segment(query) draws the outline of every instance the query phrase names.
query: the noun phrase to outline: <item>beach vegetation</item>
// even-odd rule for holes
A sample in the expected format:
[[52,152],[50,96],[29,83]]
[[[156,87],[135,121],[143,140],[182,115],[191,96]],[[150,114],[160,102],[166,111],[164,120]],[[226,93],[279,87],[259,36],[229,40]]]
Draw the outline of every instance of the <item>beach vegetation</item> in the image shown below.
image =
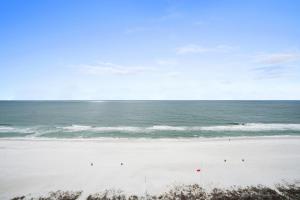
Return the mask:
[[[151,195],[147,194],[143,195],[126,195],[123,191],[114,189],[106,190],[93,194],[91,194],[86,197],[86,200],[300,200],[300,187],[299,183],[295,183],[291,184],[287,183],[278,184],[273,187],[269,187],[261,185],[241,187],[242,186],[235,186],[228,188],[214,188],[210,190],[206,190],[197,184],[187,185],[179,185],[171,187],[168,191],[162,193],[157,195]],[[82,192],[80,191],[75,192],[69,191],[62,191],[49,192],[48,196],[43,197],[33,198],[22,196],[13,198],[10,200],[76,200],[81,196]]]

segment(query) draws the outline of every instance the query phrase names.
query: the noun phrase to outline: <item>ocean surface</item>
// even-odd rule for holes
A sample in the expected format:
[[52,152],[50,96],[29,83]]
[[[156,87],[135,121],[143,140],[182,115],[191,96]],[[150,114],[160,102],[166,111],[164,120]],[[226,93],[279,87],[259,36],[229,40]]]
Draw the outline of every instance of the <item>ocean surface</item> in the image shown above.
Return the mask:
[[300,101],[0,101],[0,138],[101,138],[105,137],[116,138],[176,138],[209,137],[270,136],[278,136],[283,135],[300,136]]

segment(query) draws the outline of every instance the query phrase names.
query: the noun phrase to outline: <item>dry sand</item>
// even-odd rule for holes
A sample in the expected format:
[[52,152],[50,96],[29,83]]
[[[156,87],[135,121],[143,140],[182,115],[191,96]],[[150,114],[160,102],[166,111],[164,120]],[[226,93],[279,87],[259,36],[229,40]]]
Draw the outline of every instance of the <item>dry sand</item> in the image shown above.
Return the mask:
[[[121,189],[127,193],[144,194],[146,190],[150,195],[166,190],[170,185],[196,183],[207,189],[214,187],[225,187],[236,185],[264,184],[270,186],[283,180],[292,182],[300,179],[300,137],[263,137],[254,138],[216,139],[110,139],[88,140],[32,140],[0,139],[0,199],[5,199],[20,195],[25,195],[30,193],[34,196],[56,190],[84,190],[83,196],[110,188]],[[197,169],[202,170],[197,173]]]

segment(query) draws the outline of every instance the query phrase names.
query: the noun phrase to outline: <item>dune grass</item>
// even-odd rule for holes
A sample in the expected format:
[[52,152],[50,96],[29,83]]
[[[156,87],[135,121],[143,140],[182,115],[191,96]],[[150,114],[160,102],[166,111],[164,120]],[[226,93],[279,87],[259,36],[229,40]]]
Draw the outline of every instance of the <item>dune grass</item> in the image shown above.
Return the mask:
[[[142,196],[134,195],[126,195],[120,190],[105,190],[101,192],[89,195],[84,199],[89,200],[157,200],[300,200],[300,184],[298,183],[290,184],[286,183],[284,184],[278,184],[273,187],[267,187],[262,185],[242,187],[237,187],[237,186],[225,189],[219,188],[215,188],[209,191],[206,190],[196,184],[190,185],[175,186],[169,190],[161,194],[157,195],[146,195]],[[12,200],[75,200],[82,196],[82,191],[62,191],[58,190],[60,191],[51,192],[45,196],[35,197],[31,197],[23,196],[12,198]]]

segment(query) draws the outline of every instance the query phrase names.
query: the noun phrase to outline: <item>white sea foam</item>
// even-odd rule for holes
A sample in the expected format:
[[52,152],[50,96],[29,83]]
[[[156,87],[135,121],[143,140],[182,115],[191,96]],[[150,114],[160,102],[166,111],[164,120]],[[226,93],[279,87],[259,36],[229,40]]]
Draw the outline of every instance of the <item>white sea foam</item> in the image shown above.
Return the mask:
[[111,126],[113,127],[100,126],[102,127],[96,126],[74,125],[70,126],[62,127],[63,130],[71,132],[89,131],[96,132],[111,132],[115,131],[120,132],[144,132],[167,131],[215,131],[219,132],[224,131],[239,131],[243,132],[243,131],[247,132],[264,131],[300,131],[300,124],[282,124],[268,123],[270,124],[264,123],[247,123],[245,124],[230,125],[210,126],[176,126],[162,125],[158,125],[147,127],[125,126]]
[[156,125],[158,126],[153,126],[145,128],[145,130],[154,131],[184,131],[188,130],[188,127],[180,126],[176,126],[160,125]]
[[28,128],[18,127],[4,126],[0,126],[0,133],[4,133],[8,132],[13,133],[30,133],[34,132],[33,128]]
[[110,132],[114,131],[123,132],[134,132],[143,131],[143,128],[137,127],[128,126],[124,126],[106,127],[96,127],[92,126],[78,125],[74,125],[70,126],[62,127],[63,130],[71,132],[89,131],[98,132]]
[[0,132],[14,131],[13,130],[15,129],[12,127],[4,126],[0,126]]
[[68,133],[85,132],[102,133],[107,132],[140,133],[149,133],[169,132],[173,131],[180,132],[218,132],[252,132],[285,131],[300,131],[300,124],[293,124],[271,123],[246,123],[244,124],[229,125],[209,126],[179,126],[161,125],[157,125],[145,127],[137,126],[95,126],[83,125],[75,124],[70,126],[54,127],[41,126],[25,127],[4,126],[0,126],[0,133],[10,133],[27,134],[27,137],[35,137],[42,136],[46,134],[57,133]]
[[247,123],[245,124],[233,125],[215,126],[199,127],[199,130],[208,131],[289,131],[287,130],[294,131],[300,131],[300,124],[281,124],[269,123],[271,124],[265,123]]
[[106,101],[100,100],[91,100],[87,102],[96,103],[102,103]]

